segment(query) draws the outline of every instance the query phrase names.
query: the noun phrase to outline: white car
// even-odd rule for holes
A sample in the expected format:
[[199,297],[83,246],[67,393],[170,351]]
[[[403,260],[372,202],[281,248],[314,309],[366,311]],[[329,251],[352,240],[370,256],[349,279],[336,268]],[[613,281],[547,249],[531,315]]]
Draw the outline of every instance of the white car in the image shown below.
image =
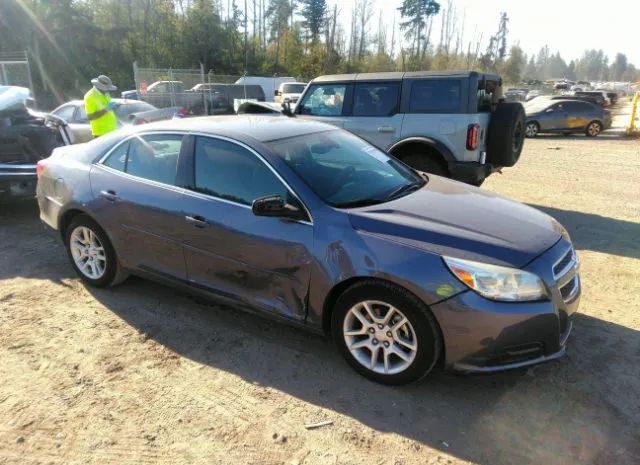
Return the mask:
[[306,83],[298,82],[289,82],[280,84],[279,88],[275,91],[274,96],[274,101],[282,103],[287,102],[294,104],[298,101],[307,85]]
[[[159,109],[144,101],[120,99],[116,98],[112,100],[118,104],[114,111],[118,122],[118,128],[128,125],[135,124],[142,124],[165,119],[170,119],[176,115],[181,114],[182,110],[178,107],[163,108]],[[52,111],[51,114],[66,121],[71,134],[72,143],[82,143],[87,142],[93,139],[90,124],[86,114],[84,102],[81,100],[74,100],[63,104]]]

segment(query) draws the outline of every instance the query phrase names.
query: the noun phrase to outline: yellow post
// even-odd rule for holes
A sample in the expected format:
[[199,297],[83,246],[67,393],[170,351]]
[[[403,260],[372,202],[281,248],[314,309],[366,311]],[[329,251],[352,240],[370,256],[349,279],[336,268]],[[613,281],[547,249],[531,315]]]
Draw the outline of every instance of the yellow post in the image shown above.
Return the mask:
[[629,124],[626,131],[627,135],[631,135],[636,131],[635,123],[640,92],[636,92],[632,101],[632,106]]

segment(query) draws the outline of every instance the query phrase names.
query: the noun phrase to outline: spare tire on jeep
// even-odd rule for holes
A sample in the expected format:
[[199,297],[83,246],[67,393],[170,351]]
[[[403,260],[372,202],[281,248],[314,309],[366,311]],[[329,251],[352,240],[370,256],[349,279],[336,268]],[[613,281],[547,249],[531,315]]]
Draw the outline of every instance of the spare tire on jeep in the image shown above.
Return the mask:
[[511,167],[515,165],[519,159],[523,146],[525,133],[524,128],[524,123],[525,113],[522,104],[516,102],[512,103],[503,103],[498,104],[491,116],[491,120],[489,125],[487,139],[487,161],[495,167]]

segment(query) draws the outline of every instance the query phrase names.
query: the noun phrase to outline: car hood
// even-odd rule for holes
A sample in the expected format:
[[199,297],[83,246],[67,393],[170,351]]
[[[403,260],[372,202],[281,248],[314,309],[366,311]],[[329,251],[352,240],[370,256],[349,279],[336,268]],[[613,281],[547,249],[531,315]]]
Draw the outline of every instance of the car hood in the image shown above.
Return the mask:
[[349,211],[350,222],[356,231],[371,234],[437,254],[501,265],[523,267],[552,246],[561,238],[563,229],[555,219],[533,208],[478,188],[436,176],[429,175],[430,180],[425,187],[402,198],[382,204]]

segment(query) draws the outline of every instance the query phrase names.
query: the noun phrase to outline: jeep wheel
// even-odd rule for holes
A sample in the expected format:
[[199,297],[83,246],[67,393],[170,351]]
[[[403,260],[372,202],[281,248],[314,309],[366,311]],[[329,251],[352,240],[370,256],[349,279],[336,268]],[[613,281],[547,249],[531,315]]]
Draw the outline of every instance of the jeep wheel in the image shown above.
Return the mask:
[[518,161],[523,148],[525,133],[525,126],[524,122],[525,114],[522,104],[518,103],[500,103],[492,114],[488,130],[487,141],[487,161],[494,166],[509,167],[514,166]]

